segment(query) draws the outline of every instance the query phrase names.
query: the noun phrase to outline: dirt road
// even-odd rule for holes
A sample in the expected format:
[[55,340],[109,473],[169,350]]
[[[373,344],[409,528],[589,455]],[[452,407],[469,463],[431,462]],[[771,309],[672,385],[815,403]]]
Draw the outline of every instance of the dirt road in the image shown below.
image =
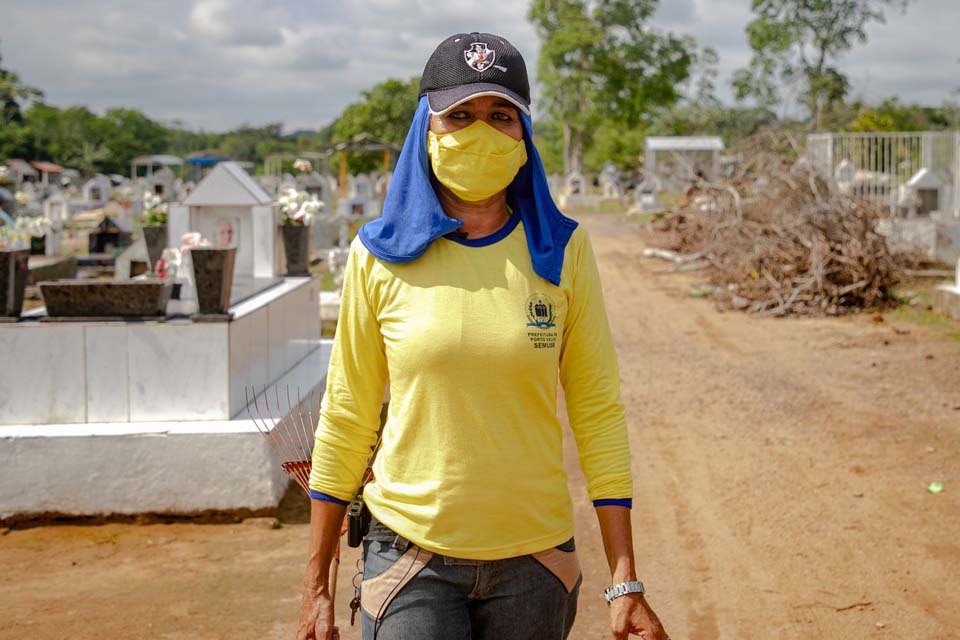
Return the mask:
[[[894,319],[758,320],[734,313],[718,313],[709,302],[688,297],[689,277],[658,274],[663,264],[642,260],[640,237],[617,216],[586,218],[594,242],[620,359],[635,465],[636,489],[634,524],[639,566],[653,603],[674,639],[946,639],[960,636],[960,344],[940,330]],[[204,524],[64,526],[15,530],[0,538],[0,638],[292,638],[306,535],[302,506],[293,501],[283,512],[284,527],[273,531],[253,524],[209,525]],[[571,447],[568,451],[584,575],[580,612],[572,638],[607,638],[604,606],[598,594],[608,578],[594,518]],[[346,554],[340,591],[347,594],[355,555]],[[945,491],[937,496],[926,491],[930,481],[943,481]]]

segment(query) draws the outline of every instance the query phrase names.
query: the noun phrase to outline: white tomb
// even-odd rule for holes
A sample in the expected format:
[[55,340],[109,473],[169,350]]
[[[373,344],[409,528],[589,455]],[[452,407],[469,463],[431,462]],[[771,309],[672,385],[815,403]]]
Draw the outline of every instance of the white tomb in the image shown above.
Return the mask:
[[[275,278],[276,232],[274,202],[237,164],[221,162],[180,206],[171,207],[168,225],[176,247],[183,232],[198,229],[219,245],[237,245],[237,268],[249,277],[237,276],[228,321],[202,322],[174,317],[128,321],[84,319],[44,322],[45,309],[30,310],[18,323],[0,323],[0,354],[18,365],[0,369],[0,518],[45,513],[76,515],[152,512],[182,514],[209,510],[270,509],[277,506],[289,483],[247,411],[247,391],[255,387],[263,402],[264,389],[290,389],[294,397],[322,391],[332,343],[321,339],[319,278]],[[237,297],[238,284],[247,286],[243,296]],[[51,473],[50,461],[57,461],[56,473]]]
[[668,136],[662,137],[650,136],[645,139],[644,171],[646,176],[656,177],[661,188],[668,191],[680,192],[692,181],[700,176],[713,181],[720,173],[720,156],[725,147],[722,138],[714,136]]
[[46,234],[45,245],[45,255],[54,256],[60,255],[63,228],[70,216],[70,203],[64,193],[57,191],[43,202],[44,215],[50,222],[50,231]]
[[348,177],[346,198],[337,201],[337,211],[342,216],[353,216],[357,218],[371,219],[379,215],[381,210],[381,203],[376,194],[376,182],[370,175],[362,174]]
[[102,174],[97,174],[83,185],[82,191],[83,195],[82,198],[87,208],[99,208],[106,204],[110,199],[112,188],[112,184],[109,178]]
[[960,259],[958,259],[956,267],[955,280],[953,284],[947,284],[939,286],[935,291],[934,300],[934,305],[935,309],[948,315],[955,320],[960,320]]
[[178,247],[183,234],[192,231],[200,232],[216,248],[237,247],[234,270],[235,278],[274,278],[279,271],[277,252],[277,231],[278,217],[275,199],[266,193],[237,163],[221,162],[201,181],[181,204],[170,206],[168,214],[168,246]]
[[620,182],[619,172],[613,162],[609,161],[604,164],[602,171],[598,177],[603,198],[610,199],[619,200],[623,194]]
[[166,167],[163,168],[149,176],[142,178],[137,181],[142,191],[147,191],[155,195],[160,196],[163,201],[169,201],[173,200],[176,194],[175,185],[177,179],[174,173]]
[[601,201],[601,196],[594,194],[587,193],[588,182],[585,176],[581,172],[574,171],[565,176],[561,195],[557,200],[558,207],[568,210],[580,208],[590,208],[598,206]]
[[898,197],[898,204],[907,211],[908,217],[914,217],[918,215],[927,215],[946,209],[949,198],[949,190],[946,186],[944,180],[929,168],[923,167],[912,176],[908,182],[900,187]]

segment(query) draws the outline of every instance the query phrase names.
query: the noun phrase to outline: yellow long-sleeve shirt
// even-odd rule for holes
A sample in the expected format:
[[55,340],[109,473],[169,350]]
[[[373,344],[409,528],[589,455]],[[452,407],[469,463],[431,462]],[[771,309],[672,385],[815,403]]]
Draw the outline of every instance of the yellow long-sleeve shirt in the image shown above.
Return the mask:
[[429,551],[467,559],[491,560],[532,553],[561,543],[573,534],[572,508],[563,462],[561,426],[557,417],[557,382],[562,383],[569,417],[591,500],[628,499],[632,494],[629,451],[619,387],[619,375],[595,261],[586,232],[578,226],[566,248],[560,286],[554,286],[533,272],[523,227],[515,217],[499,234],[477,241],[435,240],[420,259],[406,264],[385,263],[372,256],[358,239],[352,243],[344,280],[339,321],[313,451],[311,490],[347,501],[354,495],[376,436],[385,384],[390,383],[390,404],[381,448],[374,465],[375,480],[364,489],[365,500],[373,514],[385,525]]

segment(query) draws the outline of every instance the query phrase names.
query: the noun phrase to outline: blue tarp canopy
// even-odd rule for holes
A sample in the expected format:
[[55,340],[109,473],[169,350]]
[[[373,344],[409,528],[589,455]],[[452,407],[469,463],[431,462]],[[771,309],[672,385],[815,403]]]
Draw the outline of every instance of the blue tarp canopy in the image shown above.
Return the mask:
[[223,161],[230,160],[226,157],[209,155],[190,157],[186,158],[186,162],[193,165],[203,167],[212,166]]

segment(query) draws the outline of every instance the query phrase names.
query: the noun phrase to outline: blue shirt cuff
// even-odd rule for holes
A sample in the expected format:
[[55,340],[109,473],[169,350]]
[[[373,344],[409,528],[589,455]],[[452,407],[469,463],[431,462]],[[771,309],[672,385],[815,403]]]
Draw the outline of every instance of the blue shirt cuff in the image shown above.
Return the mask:
[[593,507],[608,506],[621,506],[632,510],[632,498],[627,498],[623,499],[601,499],[593,501]]
[[310,490],[309,494],[311,499],[323,501],[330,502],[341,505],[348,505],[350,501],[345,501],[321,492]]

